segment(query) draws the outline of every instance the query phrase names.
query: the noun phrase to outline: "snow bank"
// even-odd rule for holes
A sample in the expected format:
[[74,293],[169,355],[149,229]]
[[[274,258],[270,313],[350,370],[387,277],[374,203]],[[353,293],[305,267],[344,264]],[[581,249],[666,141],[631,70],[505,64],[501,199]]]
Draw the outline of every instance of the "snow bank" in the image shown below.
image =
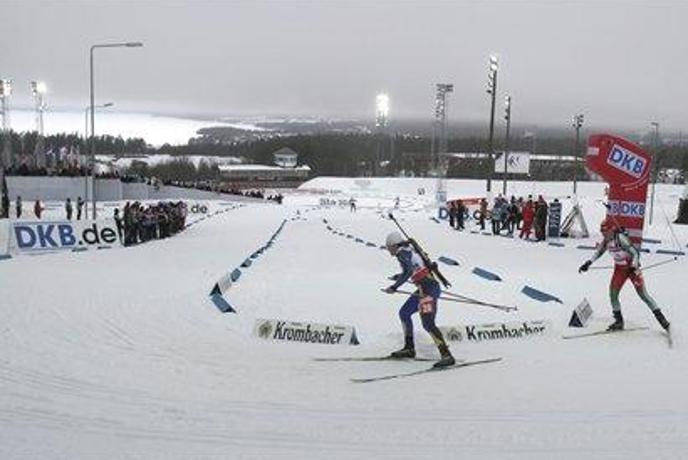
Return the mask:
[[[531,338],[452,342],[453,354],[462,359],[504,358],[500,363],[377,383],[353,384],[349,379],[422,369],[428,362],[314,362],[313,357],[385,354],[402,343],[397,311],[405,297],[379,292],[399,266],[386,252],[365,242],[380,244],[394,227],[383,216],[384,207],[369,206],[351,214],[346,207],[296,203],[305,192],[295,192],[291,205],[252,204],[203,220],[176,237],[136,247],[71,254],[56,254],[0,260],[0,382],[0,457],[5,458],[189,458],[193,457],[368,458],[680,458],[688,445],[688,400],[683,389],[688,383],[688,362],[683,330],[688,314],[681,306],[688,294],[685,257],[645,273],[649,289],[674,325],[676,346],[669,350],[652,316],[628,285],[620,296],[628,323],[650,329],[579,340],[561,340],[573,308],[586,296],[595,311],[590,329],[603,328],[611,316],[607,298],[608,270],[578,275],[577,268],[590,254],[569,244],[559,247],[457,231],[431,220],[436,210],[423,210],[413,193],[423,180],[372,183],[382,198],[404,193],[413,206],[397,212],[398,220],[435,257],[444,256],[460,262],[458,266],[441,266],[456,293],[490,302],[518,306],[518,311],[507,313],[474,305],[441,301],[437,321],[442,326],[548,321],[552,328]],[[253,336],[256,320],[262,318],[355,326],[361,345],[354,347],[264,342]],[[238,314],[221,314],[207,296],[218,279],[260,248],[286,217],[287,223],[279,237],[225,294]],[[671,233],[662,214],[676,208],[680,188],[658,187],[659,208],[648,234],[671,246]],[[314,185],[353,194],[354,179],[317,179]],[[520,293],[526,285],[548,292],[564,302],[539,302]],[[581,200],[592,208],[601,196],[600,184],[583,184]],[[437,352],[416,321],[419,355],[434,358]],[[528,188],[551,196],[567,193],[567,184],[528,184]],[[449,188],[459,195],[479,193],[479,184],[458,181]],[[471,274],[475,266],[500,274],[501,282],[490,281]],[[688,240],[686,227],[672,226],[681,246]],[[643,254],[644,265],[666,260],[666,255]],[[601,213],[587,216],[592,229],[597,227]]]

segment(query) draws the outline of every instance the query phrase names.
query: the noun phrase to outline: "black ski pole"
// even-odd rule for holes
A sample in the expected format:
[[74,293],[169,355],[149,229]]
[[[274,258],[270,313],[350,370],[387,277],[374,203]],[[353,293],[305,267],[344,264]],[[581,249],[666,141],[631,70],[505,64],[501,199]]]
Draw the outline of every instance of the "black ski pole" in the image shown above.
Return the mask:
[[486,306],[499,309],[506,312],[518,310],[518,307],[513,306],[509,306],[491,303],[472,298],[448,291],[443,291],[444,295],[461,300],[465,302],[477,305]]
[[659,262],[643,267],[641,266],[640,270],[642,271],[646,271],[653,268],[670,263],[674,262],[678,260],[678,256],[675,256],[671,259]]
[[[639,270],[643,272],[653,268],[677,261],[679,257],[675,256],[673,258],[645,266],[641,266]],[[589,267],[588,270],[607,270],[617,268],[614,266],[601,266],[597,267]]]
[[[439,299],[452,302],[461,303],[472,305],[480,306],[497,309],[503,311],[509,312],[519,310],[515,307],[502,305],[489,303],[470,299],[463,299],[452,297],[443,296],[441,295]],[[420,294],[414,292],[402,290],[397,290],[393,293],[417,296]],[[383,289],[381,289],[382,292],[387,292]]]

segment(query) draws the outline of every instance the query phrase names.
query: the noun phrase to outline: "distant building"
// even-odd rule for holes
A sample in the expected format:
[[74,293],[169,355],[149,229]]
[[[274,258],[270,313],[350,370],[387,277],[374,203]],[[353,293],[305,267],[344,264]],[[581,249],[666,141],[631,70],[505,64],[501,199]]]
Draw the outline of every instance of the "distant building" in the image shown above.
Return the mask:
[[273,156],[276,166],[254,164],[224,165],[219,165],[223,185],[241,189],[252,188],[294,188],[309,179],[311,169],[308,165],[297,166],[298,154],[292,149],[285,147],[274,152]]
[[285,147],[273,152],[274,163],[278,166],[285,168],[295,168],[297,164],[298,156],[297,152],[287,147]]

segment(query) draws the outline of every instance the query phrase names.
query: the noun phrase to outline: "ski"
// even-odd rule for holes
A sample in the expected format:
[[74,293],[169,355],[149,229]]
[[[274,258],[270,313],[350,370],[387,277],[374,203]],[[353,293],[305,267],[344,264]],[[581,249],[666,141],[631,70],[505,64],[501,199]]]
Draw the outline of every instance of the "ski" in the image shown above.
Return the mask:
[[445,367],[438,368],[432,367],[412,372],[401,373],[375,377],[369,378],[355,378],[349,379],[354,383],[366,383],[414,376],[428,373],[445,371],[483,364],[498,362],[502,360],[502,357],[493,358],[482,360],[464,362]]
[[323,362],[357,362],[380,361],[411,361],[428,362],[437,361],[437,358],[394,358],[390,356],[363,356],[361,357],[353,357],[313,358],[314,361]]
[[594,332],[562,336],[563,339],[573,339],[589,337],[609,334],[613,334],[627,332],[637,331],[644,330],[648,330],[648,327],[631,327],[620,330],[600,330]]

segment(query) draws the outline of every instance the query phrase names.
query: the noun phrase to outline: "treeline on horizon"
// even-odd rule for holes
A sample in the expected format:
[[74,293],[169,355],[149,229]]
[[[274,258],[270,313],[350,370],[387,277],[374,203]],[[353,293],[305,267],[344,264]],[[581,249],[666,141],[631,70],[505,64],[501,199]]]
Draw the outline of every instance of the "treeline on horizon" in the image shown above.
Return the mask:
[[[102,154],[118,156],[137,155],[148,154],[149,148],[143,138],[124,138],[120,136],[102,135],[95,137],[96,150],[97,154]],[[78,149],[81,154],[90,153],[90,143],[86,143],[82,136],[75,134],[60,133],[43,136],[42,143],[44,150],[59,149],[63,147]],[[15,158],[34,154],[39,141],[39,134],[35,131],[18,133],[10,130],[9,137],[10,146]],[[0,131],[0,152],[3,148],[6,134]]]
[[[200,142],[196,139],[185,145],[173,146],[166,144],[156,148],[147,145],[143,139],[118,137],[105,135],[96,137],[96,150],[98,155],[111,155],[116,157],[167,154],[180,158],[175,165],[160,164],[156,166],[148,167],[136,162],[132,172],[164,178],[183,180],[214,179],[219,177],[219,170],[210,163],[197,168],[191,162],[183,161],[183,157],[191,155],[243,157],[247,162],[268,165],[273,164],[273,152],[284,147],[289,147],[299,154],[299,163],[310,166],[314,175],[333,175],[348,176],[371,175],[395,175],[402,171],[418,176],[426,175],[431,151],[431,140],[427,137],[408,135],[385,136],[366,133],[317,133],[268,137],[227,144],[210,141]],[[575,149],[574,140],[558,137],[540,137],[536,139],[519,137],[511,140],[510,151],[529,151],[540,154],[557,155],[572,155]],[[688,146],[672,145],[660,145],[658,158],[660,168],[674,168],[688,173]],[[447,173],[448,177],[484,177],[488,170],[487,162],[452,160]],[[43,141],[44,148],[78,148],[81,154],[89,153],[89,147],[81,136],[74,134],[45,135]],[[34,132],[10,132],[10,140],[14,155],[32,155],[38,142],[38,134]],[[487,152],[487,140],[481,136],[448,139],[448,152]],[[559,175],[556,167],[540,173],[548,175],[547,179],[556,180]],[[502,150],[505,142],[503,138],[495,140],[495,150]],[[374,167],[378,159],[387,163],[385,168]],[[585,137],[581,136],[581,156],[585,148]],[[0,150],[4,140],[0,134]],[[562,171],[563,179],[570,176]],[[538,174],[532,178],[540,179]]]

